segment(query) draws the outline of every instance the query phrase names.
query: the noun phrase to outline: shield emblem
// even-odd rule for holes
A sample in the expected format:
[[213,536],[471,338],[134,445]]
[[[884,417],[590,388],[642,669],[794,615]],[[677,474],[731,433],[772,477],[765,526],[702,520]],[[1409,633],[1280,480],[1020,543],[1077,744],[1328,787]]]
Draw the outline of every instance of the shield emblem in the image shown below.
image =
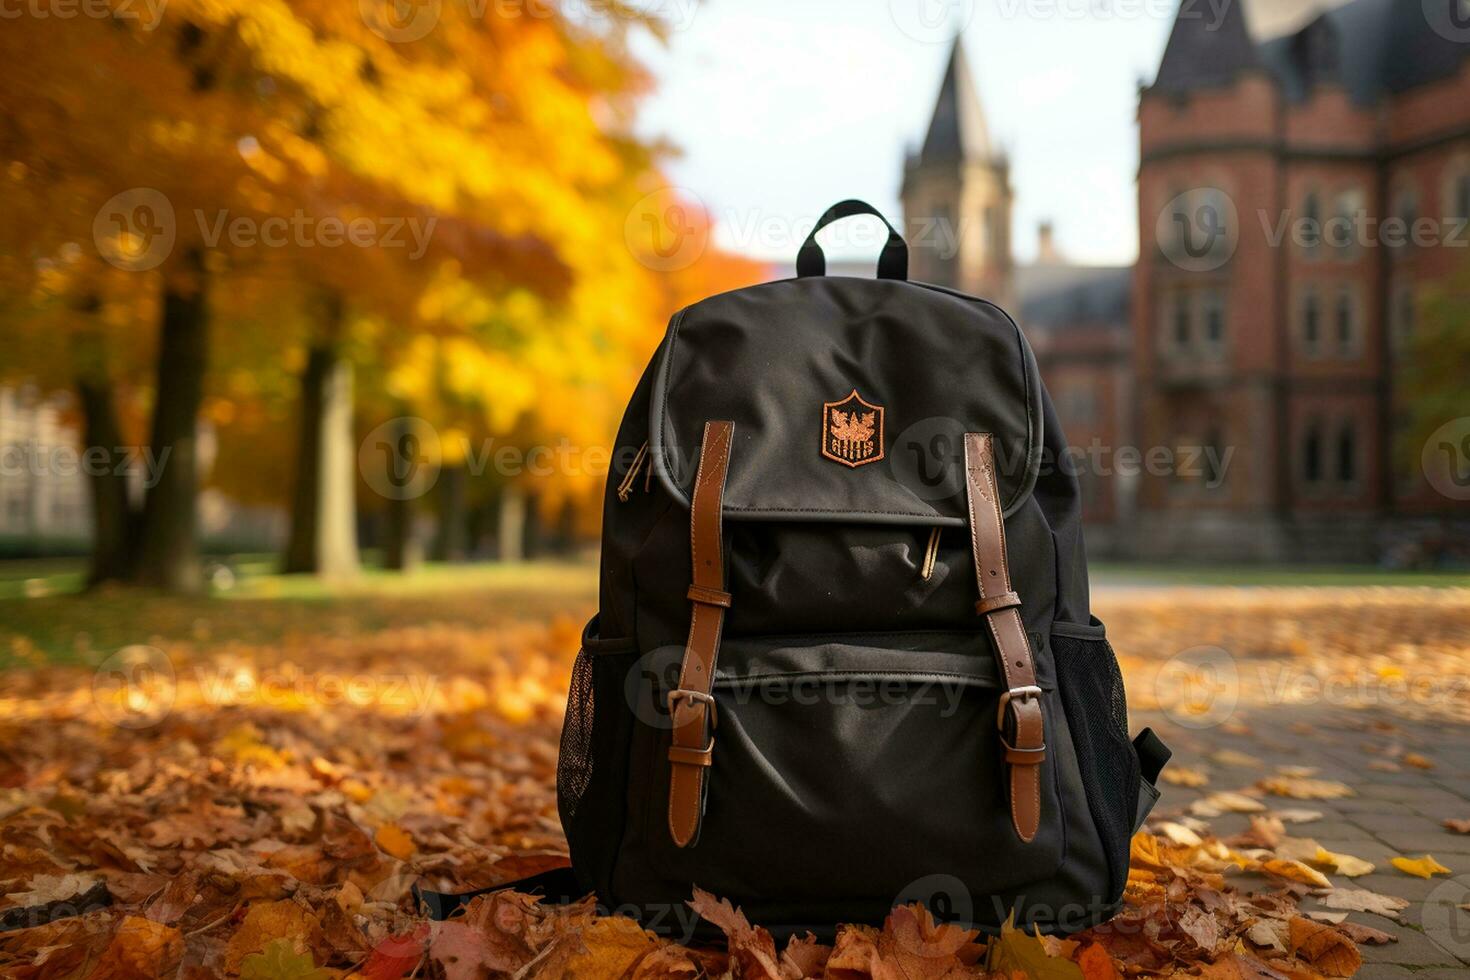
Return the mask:
[[855,389],[841,401],[824,403],[823,407],[821,452],[824,457],[852,468],[884,459],[884,407],[865,401]]

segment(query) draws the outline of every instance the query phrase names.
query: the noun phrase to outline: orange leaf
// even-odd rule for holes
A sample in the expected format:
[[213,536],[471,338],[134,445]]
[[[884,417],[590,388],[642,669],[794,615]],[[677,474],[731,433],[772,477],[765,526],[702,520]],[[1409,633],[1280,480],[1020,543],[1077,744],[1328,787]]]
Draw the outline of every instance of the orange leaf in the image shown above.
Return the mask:
[[376,845],[387,854],[400,860],[407,860],[416,852],[417,846],[407,832],[394,823],[384,823],[378,829],[374,838]]
[[1289,939],[1291,951],[1328,976],[1337,977],[1349,977],[1356,973],[1362,962],[1361,956],[1354,942],[1345,935],[1330,926],[1299,916],[1292,919],[1289,924]]
[[1100,944],[1092,943],[1083,949],[1077,961],[1082,971],[1085,980],[1121,980],[1121,976],[1110,954]]

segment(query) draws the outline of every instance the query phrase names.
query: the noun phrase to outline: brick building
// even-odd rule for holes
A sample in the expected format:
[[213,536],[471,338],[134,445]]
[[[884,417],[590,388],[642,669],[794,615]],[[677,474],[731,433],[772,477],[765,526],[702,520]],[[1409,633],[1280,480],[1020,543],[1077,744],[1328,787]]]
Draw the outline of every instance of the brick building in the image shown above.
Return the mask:
[[[1312,561],[1377,560],[1418,540],[1432,553],[1458,533],[1470,538],[1470,506],[1431,489],[1400,428],[1405,414],[1396,369],[1425,297],[1470,276],[1470,24],[1462,37],[1427,17],[1421,0],[1353,0],[1326,12],[1288,18],[1280,2],[1271,11],[1276,37],[1252,37],[1244,5],[1183,4],[1154,82],[1140,91],[1139,260],[1132,269],[1073,266],[1056,254],[1045,228],[1038,262],[1020,266],[1011,259],[1009,163],[991,146],[964,53],[956,42],[923,148],[909,158],[902,190],[908,236],[916,243],[913,276],[997,299],[1014,311],[1030,339],[1071,444],[1085,454],[1082,476],[1090,546],[1099,553],[1133,557]],[[1397,246],[1383,220],[1394,216],[1433,232]]]
[[[1374,559],[1398,537],[1444,533],[1443,518],[1466,517],[1466,506],[1429,488],[1414,453],[1394,444],[1404,408],[1395,369],[1426,293],[1452,283],[1470,262],[1464,222],[1470,213],[1470,39],[1432,22],[1420,0],[1353,0],[1270,40],[1253,39],[1242,4],[1228,4],[1217,22],[1185,4],[1176,21],[1154,83],[1140,92],[1139,255],[1134,284],[1135,430],[1141,445],[1230,448],[1234,455],[1218,481],[1182,474],[1143,475],[1138,491],[1136,540],[1143,554],[1300,560]],[[1425,231],[1418,244],[1400,242],[1392,217]]]

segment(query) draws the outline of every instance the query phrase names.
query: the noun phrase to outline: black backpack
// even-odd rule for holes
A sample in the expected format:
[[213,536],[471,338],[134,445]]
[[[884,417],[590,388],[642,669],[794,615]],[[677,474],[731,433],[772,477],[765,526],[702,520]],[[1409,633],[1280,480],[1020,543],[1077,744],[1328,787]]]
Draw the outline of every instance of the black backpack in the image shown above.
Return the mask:
[[[621,426],[605,502],[599,614],[587,626],[571,682],[558,771],[558,803],[578,882],[610,910],[633,914],[657,930],[677,921],[695,885],[743,907],[749,919],[782,933],[808,929],[828,936],[837,922],[880,922],[894,904],[923,900],[934,912],[992,930],[1009,917],[1048,932],[1072,932],[1111,917],[1123,895],[1132,836],[1158,796],[1153,784],[1169,753],[1149,731],[1130,743],[1122,678],[1100,622],[1090,615],[1077,479],[1030,347],[1016,323],[992,303],[907,279],[907,246],[891,226],[875,280],[827,277],[815,229],[799,253],[797,278],[721,294],[679,311],[633,396]],[[875,209],[849,200],[828,211],[816,226]]]

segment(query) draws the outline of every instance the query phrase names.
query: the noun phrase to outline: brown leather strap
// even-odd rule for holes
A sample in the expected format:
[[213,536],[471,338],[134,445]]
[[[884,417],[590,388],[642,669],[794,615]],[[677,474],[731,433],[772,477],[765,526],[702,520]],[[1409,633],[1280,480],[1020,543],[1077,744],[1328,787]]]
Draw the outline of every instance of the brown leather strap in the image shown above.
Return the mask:
[[1041,694],[1037,684],[1031,645],[1014,598],[1009,576],[1003,515],[996,478],[993,438],[989,433],[967,433],[964,443],[971,542],[980,595],[977,612],[985,617],[992,635],[1007,691],[1002,694],[997,721],[1009,775],[1009,793],[1014,829],[1023,842],[1033,841],[1040,824],[1041,763],[1045,760],[1044,723]]
[[668,818],[671,835],[677,847],[687,847],[697,839],[703,806],[705,771],[711,764],[717,718],[710,693],[726,608],[731,600],[725,588],[721,522],[724,493],[734,427],[729,421],[710,421],[705,425],[698,469],[691,504],[692,584],[688,594],[692,604],[690,628],[677,689],[668,694],[673,739],[669,753],[671,768]]

